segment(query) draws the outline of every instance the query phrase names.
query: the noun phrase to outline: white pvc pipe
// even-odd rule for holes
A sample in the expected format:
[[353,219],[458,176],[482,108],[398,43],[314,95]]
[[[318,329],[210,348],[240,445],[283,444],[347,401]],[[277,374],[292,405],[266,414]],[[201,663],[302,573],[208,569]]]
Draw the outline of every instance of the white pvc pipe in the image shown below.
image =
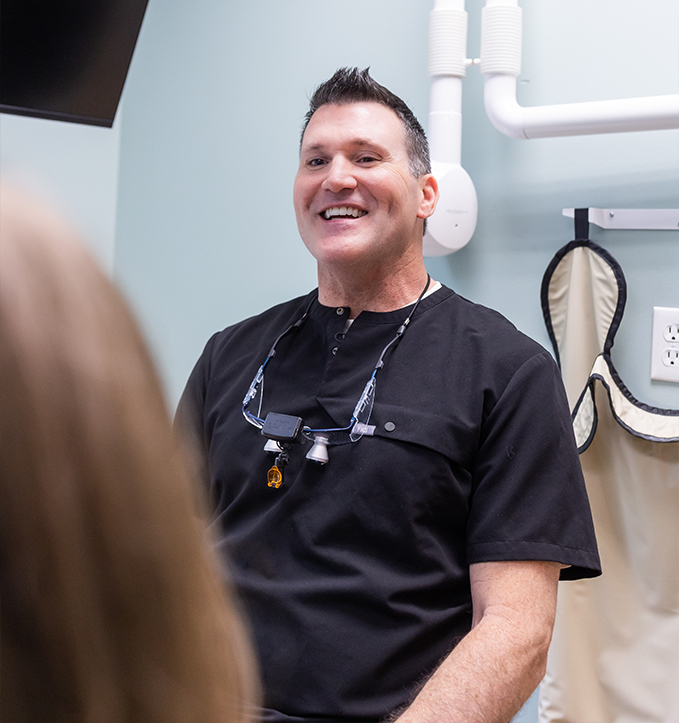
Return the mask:
[[679,94],[626,99],[529,107],[521,107],[516,100],[516,77],[520,72],[521,50],[521,10],[518,6],[518,0],[488,0],[482,12],[483,27],[482,32],[481,72],[485,75],[484,101],[488,117],[496,128],[509,137],[524,139],[679,128]]
[[516,100],[516,77],[504,74],[486,74],[485,79],[484,100],[487,114],[494,126],[504,134],[514,138],[523,139],[668,129],[679,128],[679,95],[672,95],[529,107],[521,107]]
[[432,161],[438,163],[460,164],[461,155],[461,122],[462,80],[466,72],[467,14],[464,9],[464,0],[436,0],[430,15],[429,42],[429,73],[431,77],[429,122],[428,136]]
[[462,93],[462,77],[436,76],[431,79],[428,135],[431,155],[433,161],[442,163],[461,164],[461,137],[462,117],[461,113]]
[[431,78],[429,123],[428,132],[433,174],[438,181],[440,197],[435,213],[429,218],[423,246],[425,256],[446,255],[466,245],[475,230],[477,215],[477,197],[472,181],[461,165],[461,126],[462,80],[466,71],[466,47],[467,15],[464,9],[464,0],[436,0],[430,19],[429,54],[429,71]]

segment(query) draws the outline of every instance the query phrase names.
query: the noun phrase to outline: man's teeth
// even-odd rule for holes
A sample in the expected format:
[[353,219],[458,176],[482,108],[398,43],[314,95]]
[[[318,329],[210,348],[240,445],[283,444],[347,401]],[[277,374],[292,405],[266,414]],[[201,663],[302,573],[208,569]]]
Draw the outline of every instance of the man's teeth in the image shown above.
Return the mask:
[[331,218],[340,217],[352,217],[357,218],[364,215],[368,212],[354,208],[342,206],[343,207],[334,207],[326,209],[322,214],[322,215],[326,220]]

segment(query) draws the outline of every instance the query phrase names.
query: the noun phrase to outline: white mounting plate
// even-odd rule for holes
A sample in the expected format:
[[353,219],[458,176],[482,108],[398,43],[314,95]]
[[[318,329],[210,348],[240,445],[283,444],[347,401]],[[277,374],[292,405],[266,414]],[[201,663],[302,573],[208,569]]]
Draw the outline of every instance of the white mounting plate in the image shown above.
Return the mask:
[[653,307],[652,347],[651,368],[651,379],[655,380],[679,383],[679,365],[675,362],[679,352],[679,337],[677,333],[679,328],[679,308]]
[[[606,229],[631,230],[679,230],[679,209],[605,209],[589,208],[589,222]],[[574,218],[574,208],[565,208],[562,212],[565,217]]]

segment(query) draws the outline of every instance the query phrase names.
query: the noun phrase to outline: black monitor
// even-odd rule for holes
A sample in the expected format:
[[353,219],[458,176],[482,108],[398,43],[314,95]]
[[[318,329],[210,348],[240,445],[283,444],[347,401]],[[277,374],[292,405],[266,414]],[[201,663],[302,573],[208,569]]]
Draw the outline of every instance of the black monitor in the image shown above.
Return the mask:
[[108,127],[112,126],[148,0],[1,0],[0,13],[0,112]]

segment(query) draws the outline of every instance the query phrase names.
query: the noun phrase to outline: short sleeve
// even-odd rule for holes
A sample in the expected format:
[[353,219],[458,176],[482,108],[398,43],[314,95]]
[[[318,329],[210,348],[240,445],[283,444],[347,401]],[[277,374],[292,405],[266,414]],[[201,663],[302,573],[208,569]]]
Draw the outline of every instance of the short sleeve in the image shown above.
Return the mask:
[[576,447],[565,393],[558,370],[551,356],[545,351],[528,359],[513,375],[484,422],[478,451],[473,466],[473,489],[468,528],[468,563],[507,560],[550,560],[569,566],[562,571],[562,580],[600,575],[600,566],[590,508]]

